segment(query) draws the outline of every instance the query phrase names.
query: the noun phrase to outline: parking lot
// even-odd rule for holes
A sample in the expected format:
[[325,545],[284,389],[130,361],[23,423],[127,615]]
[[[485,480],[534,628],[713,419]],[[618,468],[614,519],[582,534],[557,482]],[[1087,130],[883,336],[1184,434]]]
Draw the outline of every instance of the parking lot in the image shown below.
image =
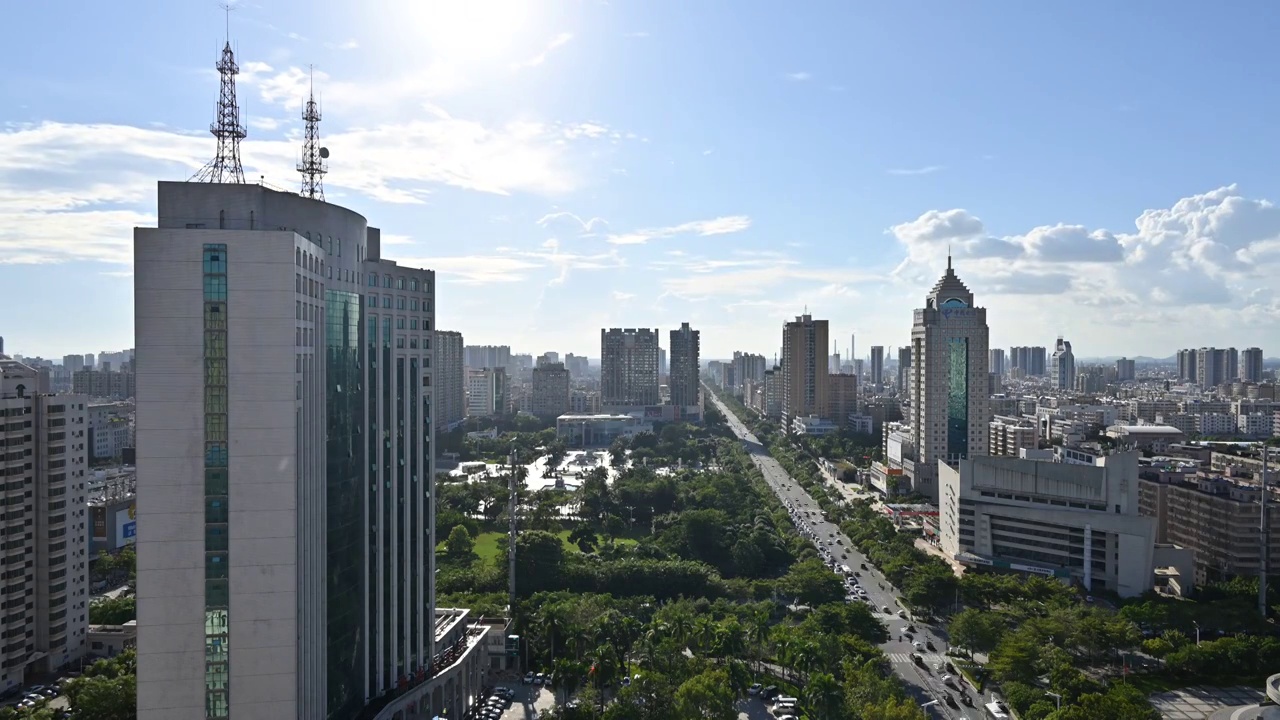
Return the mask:
[[[511,702],[498,717],[502,720],[536,720],[540,711],[551,708],[554,704],[554,696],[551,690],[537,686],[521,684],[518,680],[500,685],[512,690],[514,696]],[[482,713],[481,718],[486,717]]]

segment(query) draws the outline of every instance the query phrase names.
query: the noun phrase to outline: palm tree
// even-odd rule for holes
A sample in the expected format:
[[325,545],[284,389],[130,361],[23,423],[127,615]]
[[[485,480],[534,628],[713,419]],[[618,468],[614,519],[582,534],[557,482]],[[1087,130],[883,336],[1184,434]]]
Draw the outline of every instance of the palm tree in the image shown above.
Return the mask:
[[802,697],[811,714],[812,720],[835,720],[843,715],[843,695],[842,688],[832,675],[825,673],[816,673],[811,676],[802,691]]
[[771,626],[769,614],[762,610],[754,613],[747,628],[747,638],[752,646],[752,654],[758,662],[765,659]]

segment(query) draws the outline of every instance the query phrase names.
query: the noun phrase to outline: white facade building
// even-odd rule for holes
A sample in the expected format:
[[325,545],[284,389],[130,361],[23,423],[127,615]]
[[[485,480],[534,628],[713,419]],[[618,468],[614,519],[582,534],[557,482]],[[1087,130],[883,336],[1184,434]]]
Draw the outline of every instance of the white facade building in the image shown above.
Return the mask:
[[984,455],[988,453],[990,411],[988,389],[989,334],[985,308],[974,307],[974,296],[954,272],[948,257],[948,268],[927,296],[925,308],[915,310],[912,333],[911,404],[909,420],[916,448],[912,480],[914,490],[937,502],[938,490],[936,482],[938,461],[953,462],[963,458]]
[[[434,635],[434,533],[431,371],[435,279],[430,271],[401,267],[380,257],[379,233],[351,210],[258,185],[160,182],[158,227],[135,230],[135,330],[137,338],[138,718],[349,718],[390,696],[428,695],[433,679],[423,675],[438,653]],[[462,715],[468,699],[441,696],[451,715]]]
[[1050,377],[1052,386],[1056,389],[1066,391],[1074,391],[1076,384],[1076,375],[1075,360],[1070,342],[1058,337],[1050,361]]
[[7,539],[4,545],[4,611],[0,616],[0,693],[23,685],[25,672],[51,673],[77,661],[85,655],[87,632],[87,548],[86,471],[88,451],[87,396],[71,394],[51,395],[38,392],[41,382],[38,370],[16,361],[0,359],[0,497],[6,506],[0,525]]
[[95,460],[102,459],[120,458],[124,448],[133,446],[133,402],[115,402],[90,404],[88,411],[89,429],[92,436],[92,449],[91,458]]
[[1057,577],[1080,583],[1087,592],[1113,591],[1124,597],[1137,596],[1153,588],[1156,519],[1139,515],[1138,488],[1138,451],[1101,457],[1094,466],[1000,457],[981,457],[961,460],[958,469],[939,463],[941,494],[939,522],[942,550],[966,565],[1002,567],[1033,574]]

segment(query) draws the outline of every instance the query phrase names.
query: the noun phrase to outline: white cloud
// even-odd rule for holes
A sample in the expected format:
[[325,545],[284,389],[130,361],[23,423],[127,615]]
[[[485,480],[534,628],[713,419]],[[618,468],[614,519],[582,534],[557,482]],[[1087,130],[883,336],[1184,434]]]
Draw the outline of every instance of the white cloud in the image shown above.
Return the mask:
[[608,127],[597,123],[589,122],[583,122],[569,125],[564,128],[563,133],[565,137],[571,140],[584,137],[593,139],[601,137],[610,132]]
[[1234,185],[1178,200],[1169,208],[1146,210],[1136,218],[1133,231],[1122,233],[1061,223],[1039,226],[1017,235],[993,236],[981,219],[964,210],[929,211],[914,220],[889,228],[908,256],[893,273],[902,281],[917,284],[935,277],[948,251],[957,259],[957,270],[976,293],[1002,294],[1063,295],[1082,306],[1103,308],[1113,317],[1118,306],[1126,306],[1124,313],[1134,323],[1155,318],[1156,307],[1199,305],[1207,312],[1264,314],[1258,308],[1271,307],[1259,292],[1269,288],[1280,266],[1280,208],[1268,200],[1245,198]]
[[607,227],[609,222],[596,216],[585,220],[574,213],[563,211],[557,211],[545,215],[536,222],[539,227],[568,226],[579,230],[582,235],[590,235]]
[[946,169],[945,166],[937,165],[930,165],[917,168],[898,168],[886,170],[888,174],[898,176],[916,176],[932,174]]
[[544,50],[529,58],[511,65],[513,70],[525,68],[535,67],[543,64],[552,52],[568,43],[574,37],[572,33],[565,32],[558,35],[551,40]]
[[803,71],[789,73],[785,76],[790,80],[798,82],[803,82],[811,79],[811,74]]
[[[88,260],[128,263],[131,255],[131,231],[134,226],[152,224],[156,179],[187,180],[211,158],[215,148],[207,133],[181,132],[161,127],[46,122],[0,128],[0,261],[7,264]],[[519,121],[490,125],[437,112],[426,118],[323,135],[322,141],[333,152],[326,186],[332,191],[352,191],[383,202],[418,203],[440,185],[499,195],[526,193],[556,197],[580,187],[583,181],[575,170],[574,146],[559,143],[560,133],[553,125]],[[293,187],[298,146],[295,140],[257,140],[252,136],[241,145],[246,177],[255,180],[262,174],[273,184]]]
[[620,291],[612,291],[612,297],[615,301],[624,302],[634,299],[636,295],[632,293],[628,293]]
[[751,221],[749,217],[740,215],[738,216],[724,216],[709,220],[694,221],[667,227],[644,229],[622,234],[610,234],[607,239],[609,243],[620,245],[631,245],[644,244],[652,240],[687,234],[709,236],[734,233],[744,231],[750,227]]

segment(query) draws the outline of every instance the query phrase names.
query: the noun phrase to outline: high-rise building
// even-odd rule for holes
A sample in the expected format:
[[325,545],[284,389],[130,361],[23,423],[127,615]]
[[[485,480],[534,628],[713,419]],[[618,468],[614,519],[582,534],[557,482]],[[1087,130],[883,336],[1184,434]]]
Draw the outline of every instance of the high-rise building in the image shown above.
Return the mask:
[[1011,348],[1009,357],[1010,367],[1022,370],[1022,375],[1038,377],[1046,375],[1046,349],[1041,346],[1016,346]]
[[1116,379],[1120,382],[1132,381],[1136,379],[1136,364],[1135,360],[1126,358],[1121,358],[1116,361]]
[[605,406],[647,406],[659,404],[659,358],[658,331],[653,329],[612,328],[601,330],[601,404]]
[[50,395],[39,391],[39,371],[15,360],[0,359],[0,448],[0,473],[6,484],[5,514],[0,519],[6,537],[5,608],[0,624],[5,640],[0,650],[0,692],[15,691],[26,682],[25,673],[52,673],[85,656],[87,635],[87,588],[86,471],[89,442],[86,415],[87,397],[75,394]]
[[1239,353],[1236,348],[1232,347],[1220,351],[1223,370],[1223,382],[1226,383],[1238,379],[1239,361]]
[[467,368],[467,416],[472,417],[489,417],[507,414],[511,409],[510,382],[505,368]]
[[988,362],[989,372],[999,377],[1003,377],[1006,373],[1006,354],[1004,349],[1000,348],[989,349],[989,357]]
[[823,417],[827,415],[826,403],[829,397],[827,352],[828,340],[828,320],[815,320],[807,313],[785,324],[783,334],[782,373],[782,417],[787,428],[796,417],[811,416]]
[[74,373],[84,368],[83,356],[78,354],[64,356],[62,363],[64,370],[69,373]]
[[513,360],[510,346],[478,345],[469,345],[464,347],[464,365],[468,368],[485,368],[490,367],[509,369],[513,369]]
[[1257,347],[1250,347],[1241,351],[1239,358],[1238,376],[1240,380],[1251,382],[1261,382],[1263,373],[1263,351]]
[[1070,342],[1058,337],[1055,345],[1050,370],[1051,384],[1055,389],[1074,392],[1076,372],[1075,361]]
[[[137,338],[138,718],[351,718],[392,690],[399,702],[426,703],[437,653],[434,589],[432,334],[434,323],[434,274],[382,259],[379,232],[352,210],[256,184],[159,183],[158,227],[134,230],[135,333]],[[451,716],[464,714],[463,699],[442,699]]]
[[679,329],[670,331],[671,363],[669,381],[670,401],[672,405],[688,407],[698,405],[700,381],[700,331],[692,329],[688,323],[683,323]]
[[89,397],[116,400],[124,400],[134,398],[136,390],[136,377],[131,368],[126,370],[98,369],[82,369],[73,374],[72,383],[73,391]]
[[584,379],[589,373],[589,361],[587,357],[568,353],[565,358],[565,364],[570,373],[571,379],[576,380]]
[[909,388],[909,382],[911,363],[911,355],[912,349],[910,345],[904,346],[898,348],[897,387],[899,394],[905,397]]
[[878,386],[882,384],[884,380],[884,364],[885,348],[882,346],[872,346],[870,358],[870,383],[874,386]]
[[439,331],[435,332],[434,362],[436,417],[436,427],[442,430],[447,430],[456,426],[466,418],[466,379],[464,356],[464,338],[459,331]]
[[550,361],[544,357],[539,359],[532,373],[532,385],[531,412],[534,416],[545,419],[551,419],[570,412],[570,373],[563,363]]
[[1197,365],[1198,357],[1198,351],[1194,349],[1182,349],[1177,352],[1178,374],[1179,380],[1193,383],[1198,381],[1198,369]]
[[926,298],[925,308],[913,311],[911,384],[913,402],[910,419],[917,455],[914,467],[914,490],[938,502],[938,462],[952,463],[964,458],[987,454],[989,433],[988,356],[989,333],[985,308],[974,307],[974,296],[955,273],[949,257],[947,269]]
[[849,425],[849,417],[858,412],[858,377],[852,374],[835,373],[828,375],[828,396],[826,401],[827,413],[830,420],[840,427],[845,427]]
[[1196,352],[1196,377],[1195,382],[1203,388],[1215,387],[1226,381],[1225,355],[1224,351],[1210,347],[1201,347]]
[[669,369],[667,352],[666,348],[658,347],[658,358],[659,372],[660,376],[665,377],[669,374]]
[[735,351],[732,360],[728,385],[731,392],[739,397],[747,383],[754,382],[763,382],[763,377],[766,367],[766,360],[763,355]]

